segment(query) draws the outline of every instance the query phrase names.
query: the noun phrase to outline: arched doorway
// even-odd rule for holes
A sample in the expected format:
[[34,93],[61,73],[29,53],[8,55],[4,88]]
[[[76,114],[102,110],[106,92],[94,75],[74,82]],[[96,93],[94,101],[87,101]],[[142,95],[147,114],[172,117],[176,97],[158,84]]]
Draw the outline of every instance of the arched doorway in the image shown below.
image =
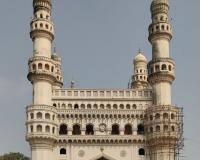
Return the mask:
[[106,157],[102,157],[96,160],[109,160],[105,158]]

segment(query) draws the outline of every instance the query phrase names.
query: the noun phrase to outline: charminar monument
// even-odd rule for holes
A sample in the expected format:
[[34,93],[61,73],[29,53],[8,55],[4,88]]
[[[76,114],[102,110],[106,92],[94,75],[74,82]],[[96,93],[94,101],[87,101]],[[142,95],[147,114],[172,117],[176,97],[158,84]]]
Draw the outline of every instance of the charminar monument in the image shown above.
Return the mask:
[[26,139],[29,143],[31,148],[31,156],[32,160],[173,160],[178,159],[179,152],[182,147],[182,134],[183,130],[182,115],[182,108],[171,103],[171,88],[172,84],[175,79],[175,61],[170,57],[169,47],[172,36],[172,28],[169,16],[169,0],[153,0],[150,7],[152,22],[148,28],[149,35],[148,39],[152,46],[152,58],[149,62],[145,57],[143,53],[139,52],[133,61],[133,72],[131,85],[126,89],[79,89],[74,87],[74,82],[71,82],[71,88],[63,88],[63,78],[61,66],[61,57],[52,51],[52,44],[54,40],[54,25],[52,21],[52,0],[33,0],[33,18],[30,24],[31,29],[30,34],[33,44],[33,53],[28,62],[29,70],[27,76],[33,87],[33,99],[31,103],[26,109],[27,119],[26,123],[27,129]]

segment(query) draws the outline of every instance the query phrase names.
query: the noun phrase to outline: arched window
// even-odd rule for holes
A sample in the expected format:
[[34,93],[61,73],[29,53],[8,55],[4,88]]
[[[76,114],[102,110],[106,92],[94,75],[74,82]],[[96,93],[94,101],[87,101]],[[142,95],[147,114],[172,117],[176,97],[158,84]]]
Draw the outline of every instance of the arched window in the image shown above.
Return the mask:
[[164,125],[164,132],[167,132],[168,130],[168,126],[166,125]]
[[98,105],[96,104],[94,104],[93,107],[93,109],[98,109]]
[[162,70],[167,70],[167,68],[166,64],[163,64],[162,66]]
[[79,109],[79,108],[78,104],[75,104],[74,107],[74,109]]
[[158,65],[156,65],[155,68],[156,71],[159,71],[160,70],[160,66]]
[[37,125],[37,132],[42,132],[42,126],[41,125]]
[[72,104],[68,104],[68,109],[72,109]]
[[85,105],[83,104],[82,103],[80,107],[82,108],[80,109],[85,109]]
[[133,104],[133,109],[137,109],[137,105],[135,104]]
[[124,134],[127,135],[132,135],[132,126],[130,124],[126,124],[128,125],[125,125],[125,130]]
[[153,127],[150,127],[150,133],[153,133]]
[[168,113],[164,113],[163,115],[163,119],[168,119]]
[[62,109],[65,109],[66,108],[66,104],[63,103],[61,106]]
[[61,126],[60,124],[59,134],[62,135],[66,135],[68,133],[67,126],[68,125],[63,124]]
[[47,64],[45,64],[45,69],[48,70],[49,70],[49,65]]
[[37,114],[37,119],[42,119],[42,114],[43,113],[39,112]]
[[43,24],[41,23],[40,22],[40,27],[43,28]]
[[144,156],[145,154],[145,150],[142,148],[140,148],[138,152],[138,153],[140,156]]
[[120,104],[120,109],[124,109],[124,105],[122,104]]
[[50,126],[46,126],[45,128],[45,132],[48,132],[49,134],[50,130]]
[[126,109],[130,109],[131,108],[130,104],[127,104],[126,107]]
[[77,124],[73,126],[73,129],[72,134],[75,135],[81,135],[80,125]]
[[174,120],[175,116],[172,112],[171,117],[172,120],[173,118]]
[[90,103],[89,105],[88,103],[87,108],[87,109],[91,109],[92,108]]
[[52,128],[52,132],[54,135],[55,131],[55,127]]
[[104,109],[104,105],[102,104],[100,104],[100,109]]
[[173,70],[172,69],[172,66],[170,64],[168,67],[169,71]]
[[40,14],[40,18],[43,18],[43,14]]
[[115,105],[114,103],[113,108],[113,109],[117,109],[118,108],[116,103]]
[[174,132],[175,131],[175,127],[173,126],[171,126],[171,131]]
[[86,126],[86,135],[94,135],[93,125],[89,124],[87,125]]
[[54,72],[54,67],[52,65],[51,70],[51,72]]
[[32,70],[36,70],[36,64],[33,64],[32,68],[34,69]]
[[45,119],[49,119],[48,120],[50,119],[50,114],[48,113],[45,114]]
[[109,104],[107,104],[106,108],[109,109],[111,109],[111,105]]
[[34,114],[32,112],[30,115],[31,120],[32,119],[34,119]]
[[39,63],[38,65],[38,69],[42,69],[42,63]]
[[119,135],[120,131],[119,133],[119,125],[115,124],[112,126],[112,130],[111,134],[114,135]]
[[103,157],[100,158],[96,160],[109,160],[107,158]]
[[160,132],[160,126],[156,126],[156,132]]
[[50,29],[49,28],[48,24],[45,25],[46,29]]
[[30,129],[31,134],[33,131],[33,126],[31,124]]
[[138,127],[137,133],[140,135],[145,133],[144,129],[144,125],[143,124],[139,124]]
[[53,106],[56,107],[57,107],[56,103],[54,103]]
[[60,151],[60,155],[66,155],[66,149],[65,148],[61,148]]
[[155,119],[160,119],[160,115],[161,114],[157,113],[156,112]]

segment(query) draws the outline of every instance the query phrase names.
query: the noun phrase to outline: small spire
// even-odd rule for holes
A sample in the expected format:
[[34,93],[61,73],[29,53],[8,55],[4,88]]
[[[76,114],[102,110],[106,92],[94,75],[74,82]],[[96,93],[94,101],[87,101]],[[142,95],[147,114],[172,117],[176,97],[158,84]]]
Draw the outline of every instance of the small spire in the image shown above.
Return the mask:
[[141,48],[139,48],[138,53],[141,53]]
[[70,84],[70,88],[73,89],[75,88],[75,82],[72,80]]
[[126,89],[130,89],[130,79],[128,82],[128,88]]

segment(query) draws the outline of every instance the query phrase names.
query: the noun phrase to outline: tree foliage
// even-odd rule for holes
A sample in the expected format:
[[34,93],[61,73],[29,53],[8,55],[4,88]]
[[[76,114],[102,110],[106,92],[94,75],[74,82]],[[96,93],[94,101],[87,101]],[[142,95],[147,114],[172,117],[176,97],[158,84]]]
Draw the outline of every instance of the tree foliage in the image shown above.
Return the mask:
[[31,160],[29,159],[31,158],[27,157],[21,153],[16,153],[10,152],[12,153],[5,154],[1,156],[0,155],[0,160]]

